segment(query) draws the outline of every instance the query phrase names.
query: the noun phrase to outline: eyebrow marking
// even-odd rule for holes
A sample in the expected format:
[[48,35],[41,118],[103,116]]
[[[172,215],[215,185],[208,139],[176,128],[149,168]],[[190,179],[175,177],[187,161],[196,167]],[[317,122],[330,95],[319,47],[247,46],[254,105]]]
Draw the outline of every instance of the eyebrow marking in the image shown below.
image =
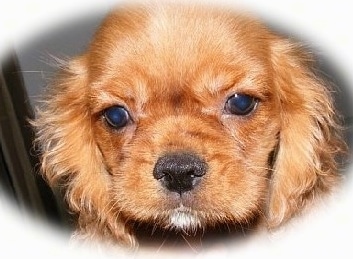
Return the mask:
[[113,95],[108,92],[104,91],[99,92],[99,94],[96,94],[91,97],[94,98],[96,102],[101,103],[107,103],[105,104],[113,103],[117,102],[118,99],[117,96]]
[[145,104],[148,102],[149,98],[148,94],[147,87],[143,81],[135,79],[133,84],[129,83],[129,86],[123,83],[119,84],[120,83],[115,82],[115,86],[110,85],[106,86],[94,86],[92,89],[90,99],[91,97],[92,109],[93,113],[97,113],[106,108],[115,105],[120,105],[130,110],[134,110],[142,115]]

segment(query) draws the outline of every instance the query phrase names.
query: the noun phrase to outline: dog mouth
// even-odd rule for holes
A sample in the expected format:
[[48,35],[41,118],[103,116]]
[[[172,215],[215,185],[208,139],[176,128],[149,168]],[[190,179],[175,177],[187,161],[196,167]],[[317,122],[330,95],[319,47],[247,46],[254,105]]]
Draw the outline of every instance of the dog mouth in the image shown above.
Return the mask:
[[191,152],[179,151],[180,152],[165,153],[160,156],[156,161],[153,173],[154,186],[157,190],[158,194],[152,204],[144,213],[139,214],[127,211],[126,215],[128,224],[142,246],[153,247],[163,245],[165,247],[188,246],[192,242],[194,247],[201,244],[212,243],[216,240],[225,240],[229,237],[236,237],[245,235],[255,229],[259,220],[258,216],[255,212],[244,215],[242,211],[237,211],[236,207],[226,202],[230,200],[214,202],[213,198],[217,201],[217,197],[205,195],[206,188],[209,188],[208,182],[212,173],[212,164],[199,154]]
[[131,222],[131,225],[141,247],[146,248],[150,248],[167,249],[169,252],[171,248],[179,250],[181,248],[193,251],[200,251],[211,245],[220,244],[224,244],[233,240],[248,238],[254,233],[259,225],[260,217],[256,216],[244,223],[239,223],[232,221],[219,221],[212,224],[207,224],[207,214],[203,212],[181,204],[177,208],[169,210],[163,213],[166,216],[162,223],[160,220],[139,222]]
[[203,226],[202,225],[202,224],[199,216],[200,212],[196,211],[189,207],[185,207],[181,202],[179,207],[169,212],[169,223],[166,228],[174,229],[178,231],[182,231],[188,233],[194,233]]
[[202,177],[206,174],[207,169],[207,165],[202,158],[193,153],[188,152],[175,152],[171,153],[167,153],[160,157],[156,163],[153,173],[154,178],[159,182],[160,187],[166,195],[170,207],[163,213],[165,216],[166,228],[187,233],[194,233],[202,227],[201,217],[202,213],[198,209],[197,202],[195,202],[194,191],[202,181]]
[[202,250],[210,245],[221,244],[235,239],[239,239],[243,240],[251,235],[259,227],[260,218],[257,214],[252,217],[247,218],[245,222],[240,222],[236,220],[230,215],[225,214],[218,210],[209,210],[200,203],[199,197],[195,197],[192,192],[185,192],[181,194],[174,192],[168,192],[168,208],[162,209],[147,220],[132,220],[130,225],[138,240],[141,247],[152,249],[158,247],[162,249],[184,249],[194,251]]
[[200,189],[205,188],[204,183],[209,173],[209,165],[203,157],[193,152],[177,151],[179,152],[169,152],[162,155],[158,158],[153,171],[153,175],[159,186],[159,190],[164,194],[163,199],[164,207],[157,218],[156,223],[166,230],[183,233],[187,235],[197,235],[198,232],[202,232],[207,228],[209,224],[217,224],[217,222],[230,221],[235,223],[234,216],[228,213],[219,208],[216,213],[215,208],[206,206],[207,202]]

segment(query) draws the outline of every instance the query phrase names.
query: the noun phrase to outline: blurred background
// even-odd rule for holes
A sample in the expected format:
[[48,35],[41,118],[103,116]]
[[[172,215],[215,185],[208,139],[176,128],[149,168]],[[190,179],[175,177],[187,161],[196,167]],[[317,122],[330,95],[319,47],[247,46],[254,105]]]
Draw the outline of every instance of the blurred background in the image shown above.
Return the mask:
[[20,46],[16,43],[12,44],[5,54],[1,59],[0,76],[1,93],[0,99],[0,194],[4,195],[21,210],[32,214],[51,223],[70,228],[71,224],[71,218],[67,211],[61,195],[58,191],[50,189],[38,173],[39,167],[39,161],[33,149],[34,133],[27,120],[34,118],[34,112],[43,90],[55,74],[57,63],[54,59],[58,58],[67,60],[71,57],[79,54],[85,49],[97,27],[107,12],[105,9],[93,15],[68,22],[42,35],[24,46]]

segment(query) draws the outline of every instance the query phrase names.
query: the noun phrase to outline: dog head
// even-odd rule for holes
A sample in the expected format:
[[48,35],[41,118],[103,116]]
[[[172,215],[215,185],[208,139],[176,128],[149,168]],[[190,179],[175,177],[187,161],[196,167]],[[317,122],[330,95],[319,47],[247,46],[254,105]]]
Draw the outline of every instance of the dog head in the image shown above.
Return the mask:
[[39,113],[36,123],[39,143],[41,148],[43,173],[51,185],[64,183],[67,200],[72,210],[79,214],[79,233],[90,236],[110,236],[122,243],[134,243],[134,234],[129,222],[154,224],[158,227],[192,232],[219,224],[248,224],[260,218],[271,227],[278,226],[300,211],[317,196],[330,190],[338,179],[335,158],[341,143],[334,109],[328,90],[312,71],[311,57],[295,44],[273,33],[260,23],[246,16],[209,8],[178,6],[154,6],[113,11],[98,30],[86,53],[68,63],[49,92],[48,102]]

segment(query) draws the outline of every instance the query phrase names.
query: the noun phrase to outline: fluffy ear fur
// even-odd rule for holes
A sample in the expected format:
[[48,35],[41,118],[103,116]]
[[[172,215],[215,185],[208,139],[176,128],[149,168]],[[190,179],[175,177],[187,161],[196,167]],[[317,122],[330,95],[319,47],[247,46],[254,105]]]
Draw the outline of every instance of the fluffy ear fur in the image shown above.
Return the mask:
[[315,75],[312,70],[312,62],[310,57],[302,52],[300,48],[284,40],[276,40],[272,46],[272,58],[274,82],[277,89],[278,97],[281,107],[281,127],[279,137],[279,144],[275,161],[272,182],[272,191],[269,206],[269,216],[268,223],[271,228],[279,225],[298,212],[315,197],[320,197],[319,193],[329,192],[339,179],[335,159],[342,146],[341,138],[338,133],[339,129],[336,119],[332,100],[328,89]]
[[[61,185],[65,192],[67,202],[72,212],[77,213],[79,228],[83,234],[99,232],[105,233],[96,233],[97,237],[115,235],[115,239],[132,246],[133,239],[124,228],[124,224],[114,219],[110,225],[105,213],[100,213],[108,208],[109,199],[107,174],[104,165],[101,153],[94,140],[91,123],[91,114],[90,114],[88,85],[85,57],[80,57],[63,66],[57,78],[48,91],[43,106],[37,112],[37,117],[33,124],[36,128],[37,136],[36,143],[40,153],[41,161],[41,171],[51,187]],[[76,238],[93,239],[93,237],[81,236],[81,233],[76,233]],[[86,231],[90,228],[95,231]]]

